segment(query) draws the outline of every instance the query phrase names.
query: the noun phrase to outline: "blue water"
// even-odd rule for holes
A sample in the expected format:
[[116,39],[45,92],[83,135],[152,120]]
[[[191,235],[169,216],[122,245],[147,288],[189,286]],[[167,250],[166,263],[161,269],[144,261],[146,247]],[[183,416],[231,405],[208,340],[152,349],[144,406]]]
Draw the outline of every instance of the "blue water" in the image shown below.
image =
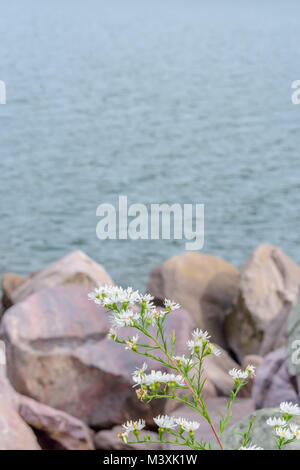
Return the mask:
[[47,2],[36,0],[10,0],[0,3],[0,77],[7,85],[7,105],[0,105],[0,190],[1,212],[0,239],[0,271],[31,272],[75,249],[81,248],[106,268],[116,282],[144,287],[152,268],[169,257],[184,251],[186,241],[99,241],[96,237],[96,207],[103,202],[116,203],[119,194],[127,195],[129,202],[205,203],[205,251],[221,256],[237,266],[241,265],[257,245],[266,241],[279,245],[300,264],[299,221],[300,193],[300,107],[291,103],[291,82],[300,78],[300,2],[296,0],[235,0],[150,0],[54,0]]

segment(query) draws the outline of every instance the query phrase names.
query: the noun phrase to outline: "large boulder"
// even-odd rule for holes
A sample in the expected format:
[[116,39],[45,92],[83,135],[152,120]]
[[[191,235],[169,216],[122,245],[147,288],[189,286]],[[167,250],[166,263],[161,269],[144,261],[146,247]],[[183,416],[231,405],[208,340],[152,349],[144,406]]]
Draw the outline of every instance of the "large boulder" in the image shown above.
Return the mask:
[[[6,343],[8,376],[17,391],[51,407],[59,409],[80,419],[96,428],[108,428],[121,423],[130,418],[142,417],[151,422],[153,414],[163,413],[166,405],[163,400],[155,400],[149,405],[139,401],[132,386],[131,372],[137,367],[142,366],[145,358],[130,351],[125,351],[124,347],[106,338],[108,326],[107,315],[103,309],[88,301],[87,290],[82,287],[72,285],[42,290],[9,309],[3,318],[1,334]],[[193,325],[190,317],[185,311],[178,311],[170,315],[167,324],[168,334],[175,330],[177,337],[176,354],[181,354],[184,350]],[[150,368],[159,369],[157,362],[147,361]],[[133,330],[129,329],[122,334],[133,336]]]
[[232,306],[233,301],[236,296],[238,287],[238,273],[237,269],[227,262],[220,258],[213,256],[194,252],[190,252],[173,257],[154,269],[149,280],[148,286],[148,290],[155,298],[157,303],[161,303],[166,298],[171,299],[181,304],[183,308],[189,312],[193,317],[197,327],[208,330],[212,336],[213,341],[223,347],[226,347],[226,343],[223,333],[223,325],[226,311]]
[[26,282],[27,278],[18,274],[14,273],[4,273],[2,276],[2,281],[1,285],[2,291],[2,306],[5,311],[7,309],[14,304],[12,298],[13,292]]
[[253,390],[253,397],[255,401],[256,408],[264,408],[277,407],[282,401],[286,401],[295,403],[299,403],[300,399],[299,388],[289,373],[287,363],[286,352],[284,348],[281,348],[267,355],[258,370],[255,378]]
[[47,406],[27,397],[19,395],[18,400],[19,407],[18,408],[19,413],[23,420],[33,428],[46,448],[53,450],[94,450],[93,433],[83,422],[61,411]]
[[30,276],[27,281],[11,292],[10,298],[13,304],[24,300],[31,295],[44,289],[69,284],[77,284],[91,290],[100,285],[108,284],[112,285],[113,281],[103,267],[95,262],[84,253],[79,250],[71,253],[42,270],[38,271]]
[[[281,416],[280,412],[278,408],[274,408],[272,409],[266,409],[258,410],[251,414],[232,426],[228,427],[224,433],[222,439],[225,449],[230,450],[235,449],[239,449],[242,443],[242,438],[241,434],[245,433],[248,429],[250,421],[255,415],[255,418],[251,434],[252,443],[261,447],[265,450],[277,450],[276,443],[274,437],[274,432],[272,428],[266,424],[266,420],[270,417]],[[291,450],[300,450],[300,440],[295,440],[284,449]],[[300,416],[295,416],[290,423],[294,423],[300,427]]]
[[32,430],[22,419],[19,415],[17,409],[17,396],[8,382],[5,375],[5,370],[3,366],[0,366],[0,450],[41,450],[35,435]]
[[[296,303],[300,284],[300,269],[280,248],[266,244],[256,249],[241,271],[240,276],[238,295],[230,312],[227,316],[225,324],[226,337],[231,350],[241,362],[246,354],[259,354],[267,331],[272,323],[281,312],[286,315],[286,309],[289,309]],[[270,340],[268,345],[264,344],[263,350],[264,355],[278,347],[278,338],[274,332],[274,341]]]

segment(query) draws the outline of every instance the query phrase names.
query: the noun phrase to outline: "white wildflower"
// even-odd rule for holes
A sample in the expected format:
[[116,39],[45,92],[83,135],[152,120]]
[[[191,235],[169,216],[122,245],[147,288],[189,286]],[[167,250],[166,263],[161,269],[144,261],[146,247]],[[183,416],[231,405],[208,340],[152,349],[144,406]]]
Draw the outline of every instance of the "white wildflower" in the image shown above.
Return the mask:
[[246,367],[245,372],[249,373],[248,374],[248,376],[255,376],[255,372],[256,370],[255,366],[254,366],[250,364]]
[[154,422],[156,423],[159,428],[164,429],[170,429],[175,428],[177,424],[176,423],[173,417],[169,417],[168,415],[160,415],[155,418],[153,418]]
[[132,421],[128,421],[124,424],[123,425],[124,430],[129,433],[131,430],[132,432],[137,430],[138,431],[142,430],[145,426],[145,421],[142,419],[140,419],[136,421],[130,420]]
[[177,303],[167,299],[166,300],[165,298],[164,303],[165,308],[170,309],[172,311],[176,310],[181,308],[181,306]]
[[240,379],[244,379],[248,378],[248,373],[239,369],[234,368],[229,371],[229,375],[235,379],[235,380]]
[[114,340],[117,338],[117,333],[115,328],[111,327],[109,330],[109,331],[107,335],[108,338]]
[[195,363],[190,359],[185,357],[185,355],[181,355],[183,356],[173,356],[173,359],[180,364],[183,364],[184,366],[188,365],[192,365]]
[[293,439],[293,435],[289,428],[279,427],[278,426],[275,430],[276,435],[281,438],[284,438],[285,440],[289,440]]
[[129,309],[127,310],[123,310],[119,313],[113,315],[110,319],[113,324],[113,326],[118,327],[133,326],[135,322],[139,320],[140,316],[140,314]]
[[300,415],[300,409],[298,405],[291,402],[282,402],[280,405],[280,411],[283,413],[290,415],[297,416],[295,415]]
[[180,418],[175,418],[175,421],[184,431],[189,432],[193,432],[197,430],[200,426],[200,425],[201,424],[196,421],[189,421],[184,418]]
[[131,340],[130,338],[126,343],[125,349],[132,350],[136,349],[137,342],[139,338],[139,336],[138,335],[134,336]]
[[286,421],[283,418],[271,417],[267,419],[266,424],[273,427],[280,426],[284,426],[286,425]]
[[197,328],[197,329],[192,332],[192,336],[195,341],[199,341],[203,342],[204,341],[208,341],[210,338],[210,336],[208,332]]
[[293,437],[299,440],[300,438],[300,430],[299,426],[294,424],[290,424],[290,430],[293,435]]
[[208,350],[211,354],[212,352],[215,356],[219,356],[221,355],[221,351],[214,345],[215,344],[209,343],[208,348]]
[[246,446],[242,446],[238,449],[241,450],[264,450],[263,448],[258,446],[254,444]]

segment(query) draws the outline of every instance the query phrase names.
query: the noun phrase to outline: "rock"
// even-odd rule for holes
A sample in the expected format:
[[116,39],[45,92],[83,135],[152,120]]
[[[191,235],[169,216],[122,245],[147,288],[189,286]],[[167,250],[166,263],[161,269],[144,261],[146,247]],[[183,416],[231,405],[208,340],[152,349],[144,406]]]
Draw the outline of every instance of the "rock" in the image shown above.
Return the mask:
[[42,432],[43,441],[48,441],[48,450],[51,442],[51,450],[94,450],[93,437],[92,431],[81,421],[61,411],[54,409],[29,398],[19,395],[19,413],[23,420],[38,432]]
[[31,275],[25,283],[11,293],[11,297],[13,304],[17,303],[24,300],[31,295],[38,292],[43,289],[69,284],[77,284],[91,290],[100,285],[107,284],[111,285],[114,284],[111,278],[102,266],[96,263],[84,253],[79,250],[73,252],[54,263],[48,267]]
[[[226,336],[229,346],[241,363],[246,354],[257,354],[261,349],[265,335],[271,324],[280,312],[296,303],[300,281],[300,269],[280,248],[266,244],[256,249],[254,253],[241,270],[238,295],[230,312],[226,317],[225,326]],[[264,346],[264,353],[274,349],[276,344],[275,340],[273,345]]]
[[[152,422],[152,416],[163,413],[166,405],[164,400],[153,400],[150,405],[140,402],[137,398],[131,376],[134,369],[142,366],[145,358],[130,351],[125,351],[124,347],[106,338],[106,334],[109,324],[106,312],[87,299],[88,291],[82,287],[69,285],[43,290],[12,307],[6,313],[2,322],[1,334],[6,343],[8,376],[15,389],[20,393],[76,417],[95,428],[108,428],[122,423],[128,419],[140,417]],[[184,311],[178,311],[168,317],[167,330],[169,335],[174,329],[177,334],[176,354],[181,354],[190,335],[192,324],[190,316]],[[157,362],[146,361],[150,368],[159,369]],[[124,330],[122,334],[133,336],[133,329]]]
[[4,367],[0,365],[0,450],[40,450],[40,447],[34,434],[30,427],[22,420],[17,411],[17,396],[6,379]]
[[287,339],[287,328],[292,306],[291,304],[287,304],[282,307],[279,313],[269,325],[266,331],[265,331],[261,347],[259,352],[261,356],[266,356],[268,353],[281,348],[285,346]]
[[27,278],[23,276],[13,273],[4,273],[2,276],[2,305],[5,311],[5,309],[7,309],[13,305],[12,296],[13,292],[18,288],[25,283]]
[[[258,410],[246,417],[236,424],[228,428],[223,435],[223,443],[226,449],[237,449],[241,446],[242,440],[240,433],[247,432],[250,421],[255,414],[256,417],[253,426],[251,434],[252,443],[261,447],[265,450],[276,450],[275,440],[273,434],[273,429],[265,423],[269,417],[277,416],[281,416],[278,408],[274,408],[272,409],[266,409]],[[300,440],[296,440],[288,446],[284,449],[289,450],[300,450]],[[290,423],[294,423],[300,426],[300,416],[295,416]]]
[[286,401],[295,403],[299,403],[300,397],[288,371],[285,348],[282,348],[267,355],[257,372],[254,382],[253,393],[253,397],[255,402],[256,408],[267,408],[279,406],[282,401]]
[[[214,449],[219,449],[216,439],[210,426],[206,420],[200,415],[190,408],[185,406],[181,406],[172,413],[172,416],[177,417],[184,417],[189,420],[194,421],[198,421],[200,424],[200,428],[196,431],[195,436],[196,440],[202,439],[206,442],[211,442]],[[226,402],[225,398],[218,397],[220,398],[210,398],[206,400],[206,405],[210,418],[216,429],[219,429],[220,413],[224,414],[226,410]],[[232,417],[229,423],[234,424],[239,421],[244,417],[249,415],[254,409],[254,405],[253,400],[246,398],[240,398],[239,400],[235,401],[232,407]],[[176,450],[176,447],[171,445],[167,448]],[[181,450],[185,449],[180,447]]]
[[[105,430],[99,431],[96,435],[94,440],[96,449],[99,450],[162,450],[166,448],[165,444],[160,443],[156,444],[126,444],[118,438],[118,434],[125,430],[121,426],[117,426],[109,430]],[[158,434],[150,431],[146,431],[142,430],[140,434],[140,439],[146,435],[150,435],[151,440],[158,440]],[[135,440],[134,436],[131,432],[131,438],[129,439]]]
[[156,299],[158,303],[162,302],[166,297],[181,304],[183,308],[189,312],[193,317],[197,327],[208,330],[212,336],[213,341],[223,347],[226,347],[226,343],[223,333],[223,325],[226,311],[230,308],[237,293],[238,285],[238,270],[222,259],[216,257],[195,252],[190,252],[173,257],[157,267],[152,273],[148,285],[148,290]]

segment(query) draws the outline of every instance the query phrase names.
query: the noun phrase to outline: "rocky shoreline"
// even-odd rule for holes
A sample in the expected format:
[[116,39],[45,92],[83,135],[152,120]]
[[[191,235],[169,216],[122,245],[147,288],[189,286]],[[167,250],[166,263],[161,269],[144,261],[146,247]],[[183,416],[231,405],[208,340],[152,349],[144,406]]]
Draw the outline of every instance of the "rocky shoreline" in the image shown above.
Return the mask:
[[[106,337],[109,325],[104,312],[88,300],[87,293],[99,285],[114,283],[105,269],[80,251],[75,251],[45,268],[26,277],[13,273],[5,273],[2,277],[2,301],[0,335],[6,346],[6,368],[0,365],[0,449],[119,449],[129,447],[117,439],[119,426],[127,419],[143,416],[151,429],[154,414],[166,412],[180,415],[181,409],[170,409],[170,404],[163,402],[147,404],[140,403],[132,390],[131,373],[139,363],[135,353],[123,354],[122,349]],[[181,304],[182,308],[170,317],[168,328],[176,331],[178,353],[183,352],[192,329],[197,327],[210,331],[213,340],[222,351],[222,357],[208,356],[206,364],[207,381],[205,391],[212,413],[222,409],[222,397],[228,397],[233,384],[227,370],[251,363],[258,367],[256,379],[244,389],[240,401],[234,408],[232,425],[257,409],[277,407],[281,401],[300,402],[300,364],[292,360],[295,342],[300,339],[300,303],[299,299],[300,269],[280,248],[267,244],[259,246],[240,271],[223,259],[195,252],[189,252],[171,258],[153,270],[146,290],[155,297],[155,302],[159,307],[167,297]],[[203,425],[200,430],[202,437],[210,439],[209,430]],[[225,442],[234,445],[228,433]],[[267,412],[261,410],[259,416]]]

